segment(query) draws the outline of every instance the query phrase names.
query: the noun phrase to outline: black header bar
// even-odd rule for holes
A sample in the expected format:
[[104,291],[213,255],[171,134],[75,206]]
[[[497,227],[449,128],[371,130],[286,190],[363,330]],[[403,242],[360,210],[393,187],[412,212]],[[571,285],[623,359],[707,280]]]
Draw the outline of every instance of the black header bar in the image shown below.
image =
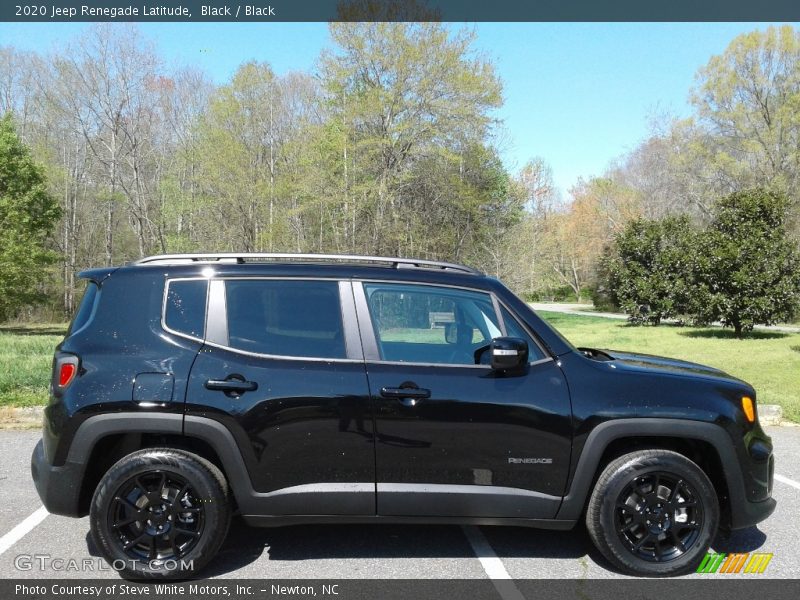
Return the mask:
[[1,0],[0,5],[0,22],[93,22],[97,21],[148,22],[182,21],[187,22],[249,22],[408,21],[499,22],[553,21],[617,22],[714,21],[720,22],[800,21],[800,0],[244,0],[143,0],[136,2],[121,0]]
[[562,600],[570,598],[585,598],[589,600],[618,600],[622,598],[725,598],[729,600],[751,600],[755,598],[767,598],[771,600],[794,600],[797,596],[797,580],[781,580],[747,576],[718,577],[713,575],[698,579],[520,580],[491,580],[487,579],[455,580],[364,580],[352,579],[334,580],[312,579],[308,580],[240,579],[189,580],[174,582],[149,580],[136,582],[121,580],[112,572],[110,579],[72,579],[67,576],[60,579],[16,579],[0,580],[0,594],[8,600],[115,600],[132,598],[136,600],[219,600],[284,600],[288,598],[300,600],[440,600],[444,598],[468,598],[472,600],[499,600],[506,590],[526,600]]

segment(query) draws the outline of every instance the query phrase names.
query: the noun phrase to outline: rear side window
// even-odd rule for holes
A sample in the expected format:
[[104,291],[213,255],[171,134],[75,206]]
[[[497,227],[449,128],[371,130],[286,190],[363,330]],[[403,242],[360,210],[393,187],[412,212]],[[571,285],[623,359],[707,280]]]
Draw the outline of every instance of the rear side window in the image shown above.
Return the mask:
[[176,332],[198,338],[205,338],[205,324],[207,285],[207,280],[193,280],[189,281],[169,281],[164,314],[166,328]]
[[227,280],[226,285],[226,303],[228,315],[229,346],[233,348],[257,353],[284,356],[322,358],[346,358],[346,353],[338,287],[338,282],[317,281],[256,280]]
[[91,317],[98,296],[99,288],[95,282],[89,281],[69,329],[67,335],[68,336],[87,325]]

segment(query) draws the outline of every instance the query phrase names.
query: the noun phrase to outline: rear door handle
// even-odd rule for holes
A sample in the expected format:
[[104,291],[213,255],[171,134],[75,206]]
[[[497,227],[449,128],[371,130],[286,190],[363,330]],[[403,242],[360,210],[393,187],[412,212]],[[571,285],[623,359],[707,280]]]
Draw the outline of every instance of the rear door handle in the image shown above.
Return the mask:
[[227,395],[233,397],[237,397],[243,393],[257,390],[258,386],[257,382],[245,380],[243,376],[236,374],[227,376],[224,380],[216,380],[210,379],[205,382],[206,389],[217,391],[223,391]]

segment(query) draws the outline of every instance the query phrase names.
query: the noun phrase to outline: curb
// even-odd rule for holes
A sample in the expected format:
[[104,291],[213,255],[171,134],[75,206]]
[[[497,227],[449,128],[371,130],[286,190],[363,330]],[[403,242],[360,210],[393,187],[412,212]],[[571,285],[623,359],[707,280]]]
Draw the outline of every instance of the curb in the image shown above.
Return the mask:
[[35,406],[33,407],[6,407],[0,408],[0,429],[33,429],[41,427],[43,416],[44,406]]
[[783,423],[782,410],[781,406],[773,404],[761,404],[757,406],[758,416],[758,420],[761,425],[780,425]]

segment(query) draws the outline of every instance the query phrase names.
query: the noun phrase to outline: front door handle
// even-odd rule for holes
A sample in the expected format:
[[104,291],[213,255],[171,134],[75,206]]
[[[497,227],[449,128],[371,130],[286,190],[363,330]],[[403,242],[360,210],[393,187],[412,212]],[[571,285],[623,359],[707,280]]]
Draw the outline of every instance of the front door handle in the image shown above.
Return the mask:
[[383,387],[380,392],[382,397],[389,398],[394,398],[399,400],[403,406],[410,407],[414,407],[422,400],[430,398],[431,394],[430,390],[421,388],[410,382],[405,382],[398,387]]
[[431,394],[430,390],[419,388],[399,388],[383,387],[381,390],[381,396],[388,398],[404,398],[425,399],[430,398]]
[[223,380],[218,380],[210,379],[205,382],[206,389],[217,391],[223,391],[228,397],[237,397],[246,392],[250,391],[254,391],[258,389],[258,384],[253,381],[247,381],[243,376],[236,374],[231,374]]

